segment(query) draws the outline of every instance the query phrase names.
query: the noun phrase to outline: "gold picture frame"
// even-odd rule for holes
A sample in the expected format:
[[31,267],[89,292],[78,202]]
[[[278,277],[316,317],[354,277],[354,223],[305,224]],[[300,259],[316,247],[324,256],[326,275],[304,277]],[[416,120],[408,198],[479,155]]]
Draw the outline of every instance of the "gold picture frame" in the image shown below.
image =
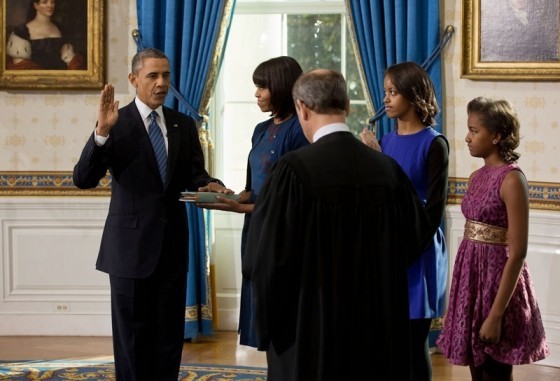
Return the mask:
[[[44,90],[57,89],[101,89],[105,81],[104,44],[104,20],[105,0],[59,0],[53,9],[38,9],[41,5],[34,0],[0,0],[0,19],[2,23],[0,29],[0,89],[40,89]],[[33,12],[39,15],[40,10],[44,22],[46,14],[59,31],[48,38],[32,38],[32,34],[39,35],[32,26]],[[37,51],[45,53],[37,55]]]
[[516,2],[509,0],[463,0],[462,37],[462,59],[461,78],[476,80],[539,81],[560,81],[560,6],[557,0],[533,0],[525,2]]

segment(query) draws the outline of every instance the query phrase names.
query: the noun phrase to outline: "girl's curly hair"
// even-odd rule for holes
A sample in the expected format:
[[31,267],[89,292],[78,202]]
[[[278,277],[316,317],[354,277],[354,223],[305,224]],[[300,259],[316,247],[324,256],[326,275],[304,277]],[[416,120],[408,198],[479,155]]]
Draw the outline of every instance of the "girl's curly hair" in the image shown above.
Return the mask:
[[425,126],[435,126],[436,122],[435,117],[440,111],[437,101],[435,89],[433,83],[428,74],[421,66],[413,62],[404,62],[390,66],[384,74],[391,79],[397,91],[414,105],[415,110],[420,119]]
[[500,138],[498,145],[499,155],[508,163],[514,163],[519,159],[520,154],[513,150],[519,146],[520,140],[519,132],[520,128],[520,124],[516,110],[510,102],[501,98],[477,97],[470,101],[467,106],[467,114],[475,113],[479,115],[483,125],[489,132],[499,134]]

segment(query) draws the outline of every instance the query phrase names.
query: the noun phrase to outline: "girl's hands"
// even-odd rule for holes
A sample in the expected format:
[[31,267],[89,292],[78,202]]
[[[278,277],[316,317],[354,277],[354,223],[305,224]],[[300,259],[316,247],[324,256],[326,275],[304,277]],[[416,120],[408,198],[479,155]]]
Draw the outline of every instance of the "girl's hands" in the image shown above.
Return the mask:
[[501,318],[496,318],[488,316],[484,321],[479,331],[479,337],[482,342],[490,344],[496,344],[500,341],[501,331]]
[[367,145],[369,147],[377,151],[381,152],[381,148],[376,138],[375,134],[366,127],[367,128],[364,128],[360,134],[360,137],[363,143]]

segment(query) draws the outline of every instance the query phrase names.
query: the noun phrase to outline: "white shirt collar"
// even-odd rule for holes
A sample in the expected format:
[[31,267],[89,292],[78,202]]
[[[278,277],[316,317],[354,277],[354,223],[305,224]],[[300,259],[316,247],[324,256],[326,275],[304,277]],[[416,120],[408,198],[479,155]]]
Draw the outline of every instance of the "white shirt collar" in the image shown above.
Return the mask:
[[158,114],[159,118],[160,121],[164,121],[162,106],[160,106],[155,110],[154,110],[153,110],[144,103],[137,97],[135,97],[135,103],[144,122],[146,123],[151,112],[154,111]]
[[334,124],[329,124],[322,127],[318,130],[317,130],[313,136],[313,142],[315,142],[320,139],[320,138],[332,133],[344,131],[345,132],[350,132],[349,128],[346,124],[342,123],[332,123]]

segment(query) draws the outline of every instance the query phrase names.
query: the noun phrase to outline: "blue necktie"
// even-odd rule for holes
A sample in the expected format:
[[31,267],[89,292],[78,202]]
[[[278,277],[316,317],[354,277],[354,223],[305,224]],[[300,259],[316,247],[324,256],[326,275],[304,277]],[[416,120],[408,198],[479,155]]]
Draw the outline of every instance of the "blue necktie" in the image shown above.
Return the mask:
[[164,140],[163,135],[159,126],[157,123],[157,118],[158,114],[154,111],[152,111],[149,116],[150,117],[149,132],[150,139],[152,144],[158,165],[162,181],[165,183],[167,167],[167,154]]

